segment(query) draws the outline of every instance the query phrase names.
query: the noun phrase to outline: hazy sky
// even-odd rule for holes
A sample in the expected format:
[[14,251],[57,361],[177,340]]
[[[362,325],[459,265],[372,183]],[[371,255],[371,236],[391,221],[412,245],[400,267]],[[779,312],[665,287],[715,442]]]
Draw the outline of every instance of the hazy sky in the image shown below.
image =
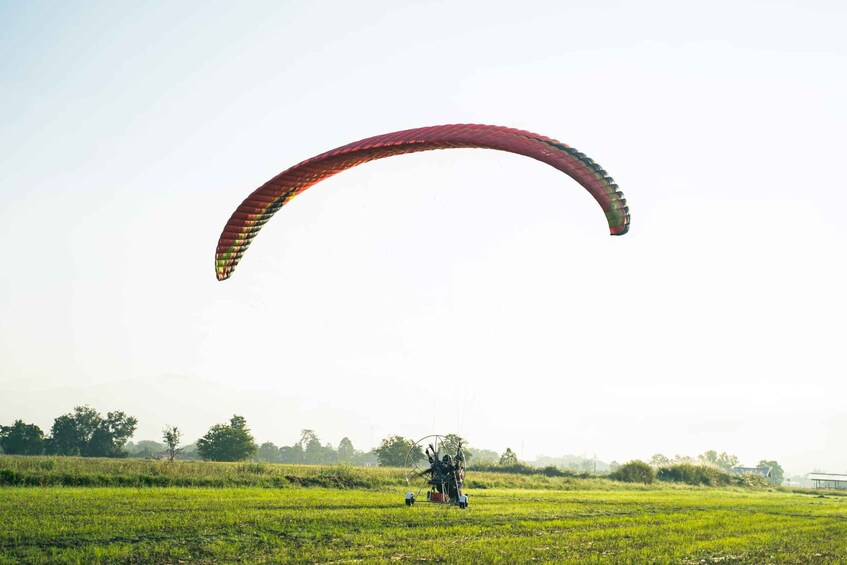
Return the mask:
[[[54,418],[85,402],[102,411],[121,409],[140,418],[135,439],[159,439],[164,424],[180,425],[189,441],[236,413],[246,417],[258,440],[291,445],[306,427],[335,446],[344,435],[364,450],[392,432],[411,437],[458,431],[478,447],[516,450],[525,457],[573,453],[620,461],[717,449],[735,454],[747,465],[775,458],[790,472],[847,471],[847,372],[844,357],[847,311],[847,187],[841,170],[847,150],[847,4],[840,2],[441,2],[0,2],[0,241],[4,258],[0,284],[0,424],[20,418],[48,430]],[[213,261],[217,237],[235,207],[258,185],[304,158],[358,139],[403,128],[466,122],[513,126],[559,139],[593,157],[618,181],[632,208],[632,229],[626,237],[610,238],[600,208],[578,184],[550,167],[515,155],[475,149],[432,152],[374,162],[338,175],[298,197],[266,226],[228,282],[216,282]]]

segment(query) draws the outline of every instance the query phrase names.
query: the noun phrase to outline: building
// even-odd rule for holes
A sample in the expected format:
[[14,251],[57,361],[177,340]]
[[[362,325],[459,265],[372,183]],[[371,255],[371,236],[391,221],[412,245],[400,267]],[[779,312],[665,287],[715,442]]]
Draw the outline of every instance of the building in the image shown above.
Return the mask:
[[847,490],[847,474],[815,473],[809,473],[806,478],[813,482],[814,488],[827,489]]

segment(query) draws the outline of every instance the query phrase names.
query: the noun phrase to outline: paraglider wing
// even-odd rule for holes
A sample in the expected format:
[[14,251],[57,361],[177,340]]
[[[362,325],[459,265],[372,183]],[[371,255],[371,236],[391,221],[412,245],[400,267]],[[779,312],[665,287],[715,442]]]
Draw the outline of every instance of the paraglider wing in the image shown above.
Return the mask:
[[246,250],[263,225],[284,205],[297,195],[317,183],[344,170],[369,161],[401,154],[448,148],[483,148],[499,150],[528,156],[548,164],[572,177],[592,195],[604,211],[611,235],[623,235],[629,230],[630,216],[625,199],[612,178],[596,163],[579,151],[553,139],[528,132],[499,126],[464,124],[426,127],[390,133],[366,139],[343,146],[309,159],[282,172],[257,189],[241,203],[225,226],[218,242],[215,264],[218,281],[229,278]]

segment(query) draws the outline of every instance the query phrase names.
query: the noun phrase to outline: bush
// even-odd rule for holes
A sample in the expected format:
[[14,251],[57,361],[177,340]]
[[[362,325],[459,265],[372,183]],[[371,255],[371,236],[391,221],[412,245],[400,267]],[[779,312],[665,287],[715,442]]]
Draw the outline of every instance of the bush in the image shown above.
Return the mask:
[[655,478],[655,473],[650,465],[640,460],[633,460],[621,466],[615,471],[609,475],[611,479],[624,482],[649,484],[653,482]]
[[685,483],[691,485],[698,485],[719,486],[729,484],[729,478],[727,474],[722,472],[715,468],[702,465],[684,464],[677,464],[666,467],[660,468],[657,474],[658,479],[664,481]]
[[565,472],[553,465],[549,465],[544,467],[540,470],[542,474],[548,477],[558,477],[567,476]]

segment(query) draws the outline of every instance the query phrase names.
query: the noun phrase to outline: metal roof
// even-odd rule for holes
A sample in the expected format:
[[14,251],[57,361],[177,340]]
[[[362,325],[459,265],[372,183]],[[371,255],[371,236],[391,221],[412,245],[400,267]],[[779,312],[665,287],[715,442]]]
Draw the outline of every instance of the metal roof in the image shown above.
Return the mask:
[[810,480],[829,481],[847,482],[847,474],[841,474],[819,473],[810,473],[805,477]]

